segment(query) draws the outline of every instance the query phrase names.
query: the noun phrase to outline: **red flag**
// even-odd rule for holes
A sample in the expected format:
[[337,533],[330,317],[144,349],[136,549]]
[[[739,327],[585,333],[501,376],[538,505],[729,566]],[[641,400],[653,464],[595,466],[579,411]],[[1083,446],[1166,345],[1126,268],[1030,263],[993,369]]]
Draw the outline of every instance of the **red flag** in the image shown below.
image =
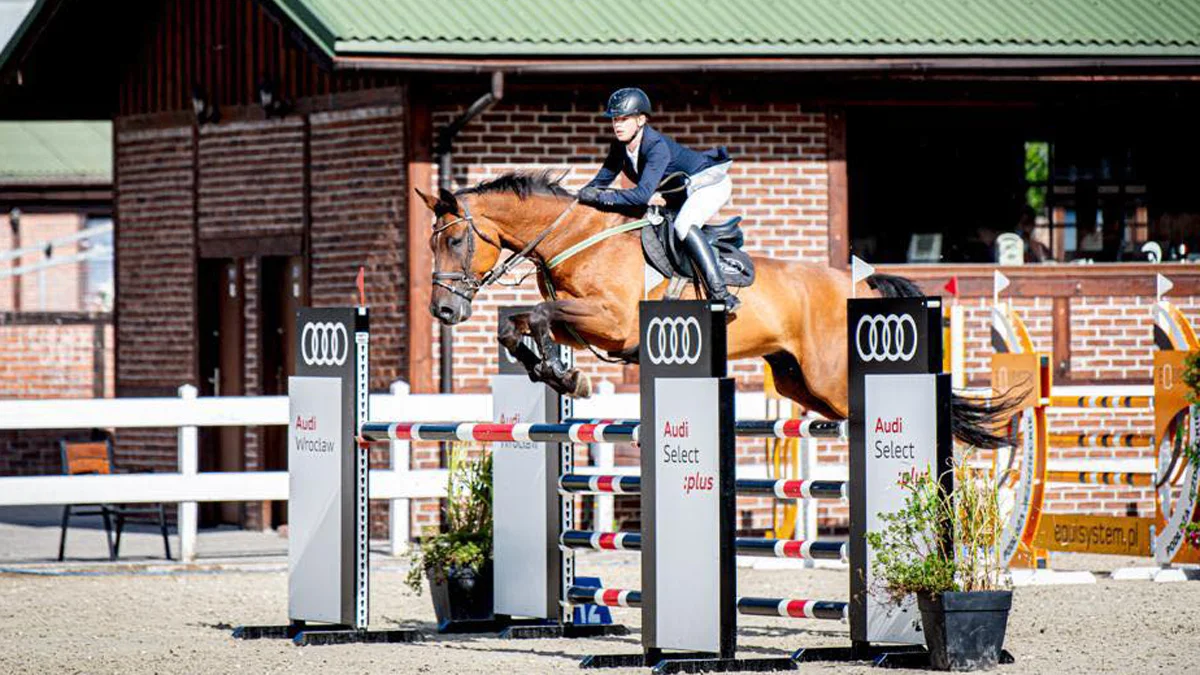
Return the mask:
[[954,276],[945,284],[943,288],[947,293],[956,298],[959,296],[957,278],[958,277]]
[[359,292],[360,306],[366,306],[365,297],[365,268],[361,266],[360,267],[356,280],[356,285]]

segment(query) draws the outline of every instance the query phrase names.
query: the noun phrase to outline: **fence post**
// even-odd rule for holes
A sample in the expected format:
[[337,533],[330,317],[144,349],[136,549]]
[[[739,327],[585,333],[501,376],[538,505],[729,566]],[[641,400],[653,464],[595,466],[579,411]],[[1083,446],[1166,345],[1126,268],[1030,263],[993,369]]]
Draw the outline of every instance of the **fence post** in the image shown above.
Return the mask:
[[[180,540],[180,559],[184,562],[193,562],[196,558],[197,528],[197,502],[180,502],[178,512],[177,526]],[[193,476],[198,473],[198,432],[196,426],[179,427],[178,438],[178,468],[180,475]],[[198,392],[197,388],[191,385],[184,385],[178,388],[179,397],[186,400],[193,400],[197,398]]]
[[[602,532],[610,532],[615,530],[615,497],[611,494],[601,494],[594,497],[596,505],[595,522],[596,530]],[[615,467],[615,444],[611,443],[598,443],[594,445],[596,455],[594,461],[595,465],[604,473],[611,474]],[[615,392],[615,386],[610,380],[602,380],[597,385],[596,390],[597,396],[612,396]]]
[[[816,500],[801,499],[796,501],[798,508],[796,523],[796,532],[793,538],[807,541],[816,540],[818,536],[818,510],[820,502]],[[799,456],[799,478],[806,481],[815,479],[817,464],[818,440],[811,438],[799,439],[798,446]],[[810,559],[804,559],[801,565],[805,568],[811,568],[815,566],[814,561]]]
[[966,387],[967,379],[965,369],[965,329],[964,310],[961,305],[955,304],[950,307],[950,340],[952,387],[961,389]]
[[[408,551],[411,538],[411,516],[409,499],[396,499],[390,501],[389,534],[388,548],[391,556],[402,556]],[[407,473],[411,471],[411,443],[394,441],[390,445],[389,464],[391,471],[399,473]],[[402,399],[410,395],[410,385],[406,382],[397,379],[389,388],[391,394]],[[409,410],[408,406],[401,401],[400,410]]]

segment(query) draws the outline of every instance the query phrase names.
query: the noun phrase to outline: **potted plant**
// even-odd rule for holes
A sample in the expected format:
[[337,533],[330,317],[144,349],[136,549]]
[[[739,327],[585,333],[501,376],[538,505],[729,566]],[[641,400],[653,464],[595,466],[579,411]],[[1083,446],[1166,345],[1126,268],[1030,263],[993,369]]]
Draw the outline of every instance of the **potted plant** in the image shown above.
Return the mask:
[[492,464],[490,452],[485,451],[472,458],[466,446],[456,444],[450,451],[447,492],[440,529],[431,529],[410,555],[411,567],[406,579],[407,584],[420,595],[423,577],[428,580],[440,633],[466,623],[491,621],[493,617],[492,533]]
[[998,550],[1003,524],[997,494],[991,483],[978,477],[964,462],[955,468],[956,487],[948,489],[939,478],[928,472],[906,474],[899,484],[906,493],[904,506],[899,511],[881,516],[885,527],[866,536],[875,553],[872,570],[889,597],[898,602],[915,593],[932,667],[942,670],[974,670],[993,667],[1000,661],[1011,601],[1011,593]]

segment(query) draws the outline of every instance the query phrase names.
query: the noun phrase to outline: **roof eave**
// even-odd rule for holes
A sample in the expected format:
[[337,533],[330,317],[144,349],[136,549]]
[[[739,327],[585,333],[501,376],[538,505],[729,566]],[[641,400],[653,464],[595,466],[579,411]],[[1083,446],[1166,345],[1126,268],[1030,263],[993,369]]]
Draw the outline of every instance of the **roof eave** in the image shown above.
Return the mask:
[[615,56],[611,54],[591,58],[517,55],[508,52],[464,56],[460,54],[343,52],[334,58],[334,68],[347,70],[418,71],[474,73],[501,71],[517,74],[671,72],[911,72],[933,73],[972,70],[988,71],[1061,72],[1097,74],[1129,71],[1151,73],[1171,72],[1189,77],[1200,76],[1200,55],[1163,55],[1097,56],[1065,54],[1055,56],[1011,54],[1007,55],[915,53],[908,55],[894,54],[827,54],[759,56]]
[[362,55],[453,58],[487,57],[492,58],[660,59],[667,58],[709,59],[720,58],[750,59],[767,57],[800,59],[851,58],[973,57],[1102,59],[1109,58],[1190,58],[1200,60],[1200,44],[1167,44],[1147,42],[1108,43],[942,42],[863,41],[764,43],[733,42],[716,43],[681,42],[669,43],[578,41],[508,42],[483,41],[338,39],[332,43],[332,57]]

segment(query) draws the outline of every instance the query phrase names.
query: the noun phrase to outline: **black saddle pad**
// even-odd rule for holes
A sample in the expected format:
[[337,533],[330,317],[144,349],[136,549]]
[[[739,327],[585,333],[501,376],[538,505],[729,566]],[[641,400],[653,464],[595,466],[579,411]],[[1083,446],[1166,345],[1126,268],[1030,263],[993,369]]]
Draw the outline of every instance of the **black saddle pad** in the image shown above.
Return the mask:
[[[745,287],[754,283],[755,269],[750,256],[740,249],[745,239],[740,227],[741,217],[734,217],[722,223],[705,225],[701,230],[716,252],[728,286]],[[686,252],[679,246],[673,231],[673,215],[668,212],[659,224],[646,227],[641,230],[643,249],[647,262],[666,278],[681,276],[688,279],[694,278],[694,271]]]

